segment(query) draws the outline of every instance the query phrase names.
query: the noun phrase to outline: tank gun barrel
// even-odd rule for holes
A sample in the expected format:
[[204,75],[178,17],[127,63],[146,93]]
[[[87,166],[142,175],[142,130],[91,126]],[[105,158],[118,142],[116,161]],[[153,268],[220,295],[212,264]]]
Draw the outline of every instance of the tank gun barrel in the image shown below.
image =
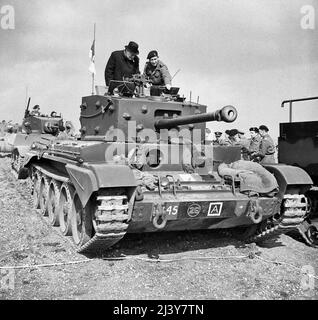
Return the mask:
[[184,116],[179,117],[171,119],[161,119],[155,122],[155,129],[169,129],[174,128],[181,125],[186,125],[190,124],[207,122],[216,121],[220,122],[221,121],[225,122],[230,123],[235,121],[237,117],[237,111],[235,107],[231,106],[225,106],[223,108],[210,113],[205,113],[196,115]]

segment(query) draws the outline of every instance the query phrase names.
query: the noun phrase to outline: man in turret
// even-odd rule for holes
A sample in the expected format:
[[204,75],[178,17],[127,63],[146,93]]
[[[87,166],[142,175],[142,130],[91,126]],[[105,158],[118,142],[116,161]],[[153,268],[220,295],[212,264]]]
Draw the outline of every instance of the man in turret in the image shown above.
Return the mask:
[[30,115],[34,116],[38,116],[42,115],[40,113],[40,107],[39,105],[35,105],[30,113]]
[[168,68],[159,58],[158,52],[155,50],[151,51],[150,51],[147,57],[148,61],[145,66],[143,75],[151,80],[153,85],[161,86],[165,86],[169,91],[171,88],[172,78],[169,72]]
[[105,78],[106,86],[109,87],[111,80],[120,81],[125,80],[135,74],[140,74],[139,65],[139,52],[138,48],[139,48],[138,44],[132,41],[126,46],[125,45],[125,50],[117,51],[113,52],[110,57],[106,66],[105,71]]
[[260,147],[258,152],[254,152],[252,155],[252,158],[257,161],[258,161],[262,164],[266,164],[275,163],[275,159],[274,155],[276,150],[275,145],[273,140],[268,133],[269,131],[268,127],[262,124],[259,128],[259,133],[261,137]]

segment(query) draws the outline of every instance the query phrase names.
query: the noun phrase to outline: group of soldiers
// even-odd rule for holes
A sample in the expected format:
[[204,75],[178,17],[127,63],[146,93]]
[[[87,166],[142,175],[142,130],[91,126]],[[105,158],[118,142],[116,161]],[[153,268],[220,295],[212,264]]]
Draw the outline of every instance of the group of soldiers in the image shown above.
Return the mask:
[[[242,159],[261,163],[276,163],[275,157],[276,147],[273,140],[270,136],[268,127],[262,124],[259,128],[253,127],[249,129],[250,134],[250,138],[246,138],[244,133],[237,129],[227,130],[224,137],[222,132],[215,132],[215,140],[213,140],[213,145],[228,146],[240,146],[242,153]],[[207,133],[210,131],[207,129]]]

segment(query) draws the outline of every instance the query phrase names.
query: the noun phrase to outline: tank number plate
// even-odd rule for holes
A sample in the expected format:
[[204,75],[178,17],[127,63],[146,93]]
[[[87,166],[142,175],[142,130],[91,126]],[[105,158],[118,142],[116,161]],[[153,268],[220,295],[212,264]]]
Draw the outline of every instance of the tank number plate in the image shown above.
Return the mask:
[[165,212],[167,215],[167,220],[177,220],[178,216],[179,206],[179,204],[173,203],[166,203],[164,207]]
[[208,213],[208,217],[217,217],[221,215],[223,204],[222,202],[217,202],[213,203],[210,203]]

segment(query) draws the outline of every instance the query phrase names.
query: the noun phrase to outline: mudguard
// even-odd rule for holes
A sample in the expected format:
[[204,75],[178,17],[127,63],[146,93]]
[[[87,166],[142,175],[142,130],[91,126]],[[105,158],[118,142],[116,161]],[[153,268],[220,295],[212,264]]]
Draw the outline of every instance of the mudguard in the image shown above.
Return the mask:
[[86,205],[93,192],[97,191],[104,188],[135,187],[137,186],[137,184],[132,171],[128,166],[122,165],[96,164],[89,165],[86,167],[82,167],[70,164],[66,164],[66,169],[69,175],[70,179],[74,185],[81,201],[83,206]]
[[15,148],[14,146],[13,152],[18,151],[19,155],[23,157],[27,155],[28,151],[30,150],[30,146],[16,146]]
[[313,185],[313,181],[306,171],[298,167],[280,164],[274,164],[272,165],[264,165],[265,168],[275,176],[279,185],[279,195],[282,196],[285,194],[288,186],[295,186],[308,187],[308,189]]

